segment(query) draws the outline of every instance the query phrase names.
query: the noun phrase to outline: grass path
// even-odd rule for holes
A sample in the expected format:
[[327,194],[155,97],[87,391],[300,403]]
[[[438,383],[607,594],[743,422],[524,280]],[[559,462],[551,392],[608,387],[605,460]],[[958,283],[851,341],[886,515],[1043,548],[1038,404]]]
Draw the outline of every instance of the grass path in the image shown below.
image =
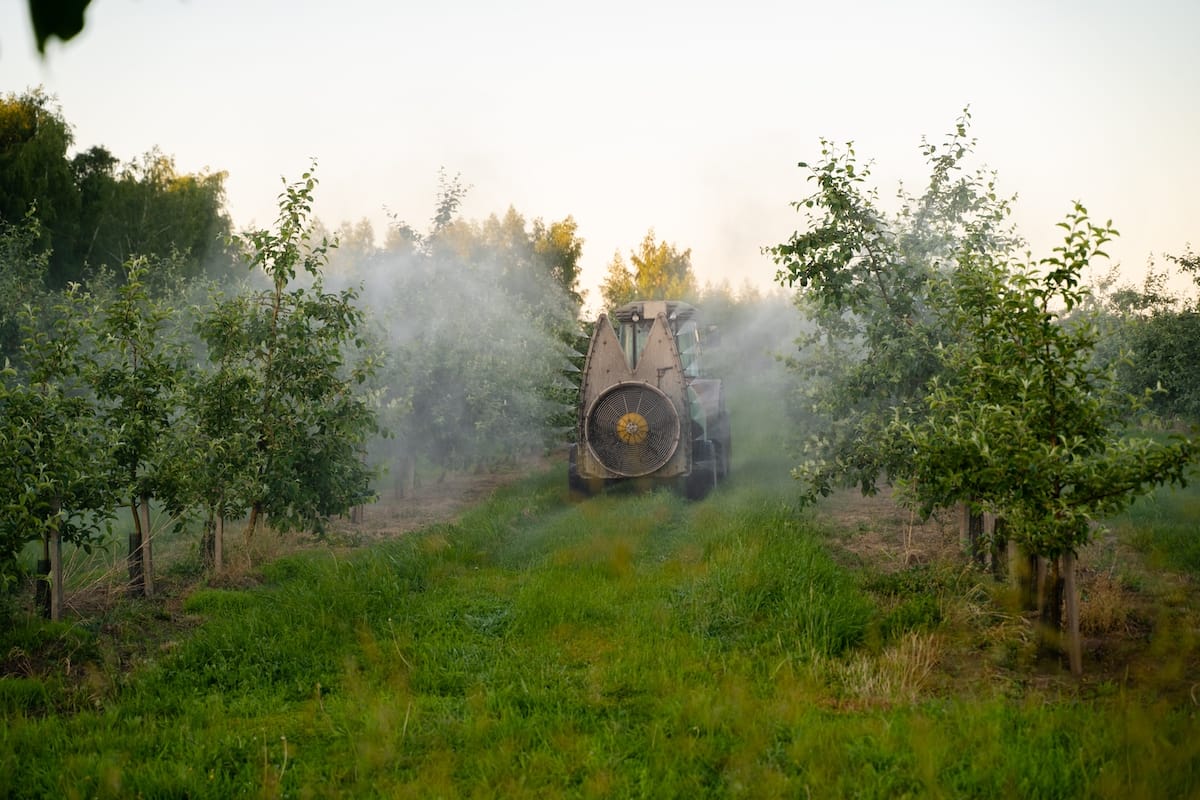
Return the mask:
[[[11,797],[742,797],[1188,797],[1200,794],[1200,740],[1196,706],[1148,682],[1135,692],[1116,685],[1069,693],[1008,680],[1023,645],[1020,630],[970,575],[929,565],[887,574],[850,567],[828,531],[787,506],[778,464],[749,465],[705,502],[691,505],[667,494],[601,497],[574,506],[564,503],[560,469],[505,487],[457,521],[347,554],[304,552],[270,563],[258,587],[199,589],[186,598],[185,611],[204,621],[186,636],[160,645],[134,673],[106,671],[85,631],[77,634],[77,669],[93,671],[67,688],[7,679],[0,683],[0,796]],[[1178,662],[1163,654],[1163,671],[1195,664],[1194,650]]]

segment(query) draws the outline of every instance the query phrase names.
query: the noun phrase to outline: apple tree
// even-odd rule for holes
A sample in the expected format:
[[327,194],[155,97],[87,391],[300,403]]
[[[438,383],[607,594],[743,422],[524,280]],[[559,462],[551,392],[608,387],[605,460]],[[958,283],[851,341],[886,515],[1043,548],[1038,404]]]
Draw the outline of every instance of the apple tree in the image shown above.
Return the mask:
[[1078,202],[1064,224],[1065,240],[1052,256],[1035,264],[1015,263],[983,253],[963,253],[955,270],[940,277],[933,286],[936,315],[944,327],[961,334],[936,349],[938,369],[925,386],[922,417],[905,419],[898,413],[888,431],[889,438],[909,454],[907,470],[892,477],[924,512],[966,501],[1003,518],[1005,535],[1027,554],[1049,560],[1052,571],[1047,618],[1057,627],[1061,598],[1066,602],[1071,671],[1081,672],[1075,566],[1076,553],[1089,541],[1096,520],[1124,509],[1136,497],[1161,483],[1181,484],[1197,452],[1195,440],[1177,435],[1165,443],[1129,431],[1130,410],[1142,399],[1120,391],[1112,371],[1092,358],[1099,330],[1088,317],[1068,317],[1089,294],[1080,277],[1115,232],[1110,224],[1095,225]]

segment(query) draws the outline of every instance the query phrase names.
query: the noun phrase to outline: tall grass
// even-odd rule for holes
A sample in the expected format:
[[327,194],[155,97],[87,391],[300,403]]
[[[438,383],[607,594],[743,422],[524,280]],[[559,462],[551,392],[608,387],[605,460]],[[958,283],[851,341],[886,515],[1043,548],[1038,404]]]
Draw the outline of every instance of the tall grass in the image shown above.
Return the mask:
[[58,714],[51,686],[42,693],[30,681],[10,689],[0,735],[0,797],[162,797],[308,796],[319,797],[897,797],[1194,796],[1200,789],[1200,750],[1194,710],[1116,694],[1090,700],[1049,701],[1035,694],[1025,702],[985,692],[958,697],[930,694],[923,681],[936,656],[940,614],[887,599],[902,579],[934,592],[948,585],[937,576],[865,581],[834,564],[814,523],[784,506],[777,490],[748,480],[751,468],[699,505],[665,494],[602,497],[574,506],[562,503],[561,473],[554,472],[505,490],[454,525],[442,525],[345,557],[312,552],[283,558],[265,569],[265,583],[249,590],[201,589],[185,599],[185,611],[204,620],[190,635],[160,652],[129,678],[98,688],[92,702]]

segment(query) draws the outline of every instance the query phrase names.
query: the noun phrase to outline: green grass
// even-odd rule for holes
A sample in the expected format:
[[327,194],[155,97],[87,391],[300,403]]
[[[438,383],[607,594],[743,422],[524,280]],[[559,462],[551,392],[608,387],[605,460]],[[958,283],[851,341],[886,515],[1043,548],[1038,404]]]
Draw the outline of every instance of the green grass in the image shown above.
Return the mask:
[[1191,483],[1185,488],[1165,487],[1136,502],[1125,512],[1110,520],[1133,546],[1150,557],[1152,564],[1188,574],[1200,579],[1200,483],[1196,483],[1199,476],[1193,474]]
[[[204,624],[151,650],[133,674],[96,674],[75,689],[33,679],[0,679],[0,797],[236,797],[240,796],[463,797],[1185,797],[1200,793],[1200,752],[1195,709],[1117,692],[1090,698],[992,692],[871,694],[860,683],[905,667],[895,655],[946,628],[945,605],[963,588],[958,577],[922,567],[892,576],[852,573],[829,557],[826,534],[781,501],[776,468],[745,465],[735,484],[694,505],[669,494],[603,497],[567,506],[558,470],[510,487],[460,520],[343,557],[313,552],[287,557],[266,566],[264,584],[245,590],[203,588],[186,597],[184,609]],[[95,660],[95,635],[76,626],[20,634],[55,637],[83,671]]]

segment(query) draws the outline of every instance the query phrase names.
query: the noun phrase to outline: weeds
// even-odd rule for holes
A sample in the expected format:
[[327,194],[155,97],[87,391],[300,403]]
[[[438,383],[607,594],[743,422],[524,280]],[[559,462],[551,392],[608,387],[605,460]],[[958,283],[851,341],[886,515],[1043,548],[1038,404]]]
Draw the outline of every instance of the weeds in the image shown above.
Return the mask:
[[1200,518],[1200,485],[1194,480],[1189,486],[1182,488],[1168,487],[1162,488],[1134,503],[1127,511],[1110,521],[1124,538],[1138,550],[1150,556],[1152,564],[1186,573],[1195,578],[1200,578],[1200,538],[1196,534],[1196,520]]

